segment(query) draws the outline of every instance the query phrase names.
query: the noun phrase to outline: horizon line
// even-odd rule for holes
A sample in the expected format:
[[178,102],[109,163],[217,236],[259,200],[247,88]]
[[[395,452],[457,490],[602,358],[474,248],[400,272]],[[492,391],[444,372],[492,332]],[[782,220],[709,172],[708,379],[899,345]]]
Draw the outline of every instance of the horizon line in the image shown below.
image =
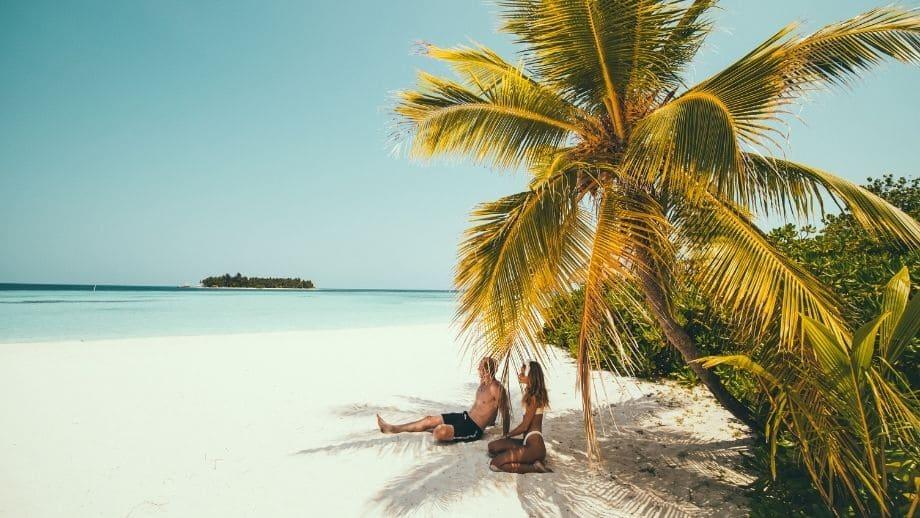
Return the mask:
[[276,288],[239,288],[205,287],[197,285],[193,286],[173,285],[119,284],[68,283],[0,282],[0,291],[9,290],[25,291],[31,288],[40,289],[58,289],[75,291],[90,290],[112,290],[127,291],[134,290],[157,291],[212,290],[235,291],[327,291],[346,292],[350,291],[359,292],[436,292],[455,293],[459,290],[453,289],[421,288]]

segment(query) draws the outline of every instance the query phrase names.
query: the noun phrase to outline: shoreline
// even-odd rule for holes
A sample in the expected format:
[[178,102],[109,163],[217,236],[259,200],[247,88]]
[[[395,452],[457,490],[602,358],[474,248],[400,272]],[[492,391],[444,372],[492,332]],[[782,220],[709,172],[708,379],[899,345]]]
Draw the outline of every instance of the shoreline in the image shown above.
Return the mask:
[[[401,330],[421,330],[437,328],[452,328],[454,324],[446,322],[435,322],[433,323],[377,325],[363,327],[352,327],[344,328],[338,327],[272,331],[250,331],[197,334],[175,334],[82,339],[78,338],[66,338],[49,340],[0,342],[0,347],[21,345],[26,346],[68,344],[85,344],[97,342],[123,342],[173,340],[178,340],[218,338],[233,339],[244,337],[257,338],[263,337],[267,338],[316,333],[330,333],[339,332],[348,333],[357,332]],[[455,339],[456,333],[452,332],[450,336]]]
[[311,288],[288,288],[278,287],[266,288],[244,287],[233,287],[211,286],[178,286],[178,290],[238,290],[242,291],[245,290],[268,291],[314,291],[319,289],[315,287]]

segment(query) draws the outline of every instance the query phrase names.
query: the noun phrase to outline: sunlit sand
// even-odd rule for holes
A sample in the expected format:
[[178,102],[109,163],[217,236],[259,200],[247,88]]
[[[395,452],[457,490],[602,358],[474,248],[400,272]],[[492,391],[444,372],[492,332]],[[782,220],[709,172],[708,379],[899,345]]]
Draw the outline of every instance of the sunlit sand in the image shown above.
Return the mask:
[[[741,485],[752,481],[737,465],[750,440],[702,390],[609,377],[604,385],[610,405],[601,409],[604,465],[589,470],[585,462],[581,420],[572,364],[560,354],[546,369],[552,407],[546,417],[547,463],[556,473],[524,476],[490,472],[484,442],[450,445],[434,444],[429,434],[383,435],[376,428],[375,413],[396,422],[427,414],[466,409],[477,381],[470,358],[462,356],[447,325],[373,329],[1,345],[0,354],[0,516],[76,517],[388,515],[523,516],[740,516],[745,514]],[[520,419],[519,390],[513,386],[514,420]],[[497,436],[499,428],[487,429],[486,441]]]

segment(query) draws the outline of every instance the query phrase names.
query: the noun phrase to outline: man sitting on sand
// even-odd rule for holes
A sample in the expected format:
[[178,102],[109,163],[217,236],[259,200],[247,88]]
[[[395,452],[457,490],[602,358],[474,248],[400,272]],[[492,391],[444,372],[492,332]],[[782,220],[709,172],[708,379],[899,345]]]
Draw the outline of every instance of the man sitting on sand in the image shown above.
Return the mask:
[[484,428],[495,423],[498,412],[502,413],[503,434],[508,432],[510,415],[507,391],[495,377],[497,362],[492,357],[484,357],[481,361],[478,369],[480,384],[476,392],[474,404],[470,410],[459,413],[447,413],[436,416],[428,416],[416,421],[399,425],[393,425],[386,422],[377,414],[377,422],[382,433],[420,432],[431,432],[436,440],[443,442],[466,442],[478,440],[482,437]]

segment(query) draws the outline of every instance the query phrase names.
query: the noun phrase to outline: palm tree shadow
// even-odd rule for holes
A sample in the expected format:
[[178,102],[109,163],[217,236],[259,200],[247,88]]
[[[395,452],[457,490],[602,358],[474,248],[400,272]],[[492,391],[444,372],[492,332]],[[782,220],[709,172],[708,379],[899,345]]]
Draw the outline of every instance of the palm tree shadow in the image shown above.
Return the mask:
[[[599,437],[605,460],[602,465],[590,469],[586,460],[581,413],[575,410],[547,416],[544,426],[548,442],[548,463],[556,473],[524,476],[489,471],[485,443],[499,435],[497,429],[491,428],[482,442],[440,445],[427,434],[380,435],[376,430],[355,434],[354,440],[302,450],[296,454],[329,454],[368,449],[376,451],[380,456],[411,455],[420,460],[410,470],[387,481],[367,503],[369,512],[392,515],[456,512],[454,505],[468,497],[496,491],[516,491],[523,511],[530,516],[642,516],[669,518],[687,516],[746,516],[746,502],[742,490],[753,479],[736,467],[750,439],[709,441],[698,438],[693,433],[670,426],[654,426],[664,408],[651,399],[639,397],[608,407],[618,427]],[[455,408],[456,403],[445,403],[417,398],[405,398],[413,407],[407,414],[435,413],[426,410]],[[385,407],[345,407],[336,414],[365,418]]]
[[[334,454],[366,449],[376,449],[380,456],[388,454],[418,454],[439,445],[432,441],[429,435],[424,433],[410,434],[382,435],[375,429],[371,431],[361,431],[346,436],[347,441],[299,450],[293,454],[302,455],[326,453]],[[445,403],[412,396],[399,396],[408,403],[408,407],[384,406],[362,404],[348,405],[333,410],[332,415],[339,417],[347,417],[365,419],[373,418],[376,414],[396,415],[398,419],[413,419],[446,411],[457,407],[457,403]]]
[[333,415],[340,417],[371,417],[377,414],[388,416],[397,415],[400,419],[417,418],[426,415],[457,411],[465,407],[465,403],[455,402],[441,402],[413,396],[399,396],[406,404],[399,406],[386,406],[362,404],[347,405],[333,411]]
[[[357,432],[344,442],[299,450],[294,455],[336,454],[369,449],[376,451],[378,456],[409,455],[425,459],[406,473],[389,480],[367,503],[369,510],[389,515],[402,515],[422,510],[445,511],[450,509],[451,504],[471,494],[476,494],[486,489],[495,487],[495,481],[490,475],[485,447],[486,441],[498,437],[498,432],[493,428],[486,431],[486,440],[473,443],[439,444],[427,433],[411,433],[391,435],[381,435],[378,430]],[[411,396],[400,396],[407,404],[401,407],[365,405],[349,405],[332,411],[335,416],[368,419],[379,413],[404,419],[458,410],[464,406],[457,402],[442,402]],[[514,480],[502,482],[509,490],[513,490]]]
[[[452,511],[452,504],[459,502],[463,499],[502,487],[512,490],[514,486],[514,480],[496,480],[493,473],[488,469],[488,458],[483,440],[475,443],[444,445],[437,448],[437,456],[414,467],[406,473],[393,478],[377,491],[368,506],[386,515],[401,516],[418,512],[425,514],[434,512],[443,513]],[[491,434],[490,438],[496,438],[498,434]]]
[[375,438],[369,438],[366,432],[364,438],[323,446],[299,450],[293,454],[300,455],[305,455],[325,453],[330,454],[346,453],[352,451],[367,449],[373,449],[378,452],[378,456],[382,456],[394,454],[398,455],[410,453],[417,454],[430,448],[430,438],[419,434],[386,435],[381,437],[378,432]]
[[[549,444],[548,463],[556,473],[536,476],[519,476],[517,486],[518,496],[524,511],[532,516],[642,516],[667,518],[689,516],[747,516],[743,487],[754,479],[737,467],[749,442],[747,438],[725,441],[708,441],[697,438],[691,433],[670,427],[654,427],[651,423],[662,408],[647,398],[637,398],[609,407],[619,427],[599,438],[604,457],[602,464],[592,469],[588,467],[586,454],[581,448],[584,443],[582,413],[573,410],[547,421]],[[553,437],[565,438],[563,443]]]

